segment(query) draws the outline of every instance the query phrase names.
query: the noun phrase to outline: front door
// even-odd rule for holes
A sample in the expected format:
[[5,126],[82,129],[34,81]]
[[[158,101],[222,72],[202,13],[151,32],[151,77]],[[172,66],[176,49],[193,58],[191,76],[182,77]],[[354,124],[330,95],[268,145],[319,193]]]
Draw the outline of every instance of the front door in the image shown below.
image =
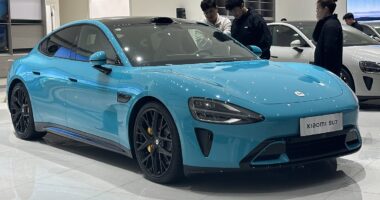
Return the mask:
[[[118,104],[117,100],[117,96],[119,81],[123,75],[122,71],[124,67],[120,65],[118,57],[109,41],[102,31],[97,27],[93,25],[83,25],[81,29],[81,33],[78,41],[75,59],[77,63],[75,66],[71,66],[70,82],[67,88],[66,106],[67,110],[67,122],[69,127],[82,132],[88,133],[117,142],[119,139],[119,118],[117,108]],[[107,63],[104,67],[112,68],[112,72],[108,75],[97,70],[93,66],[89,61],[90,55],[98,51],[105,51],[107,56]]]
[[[270,28],[273,37],[271,51],[271,60],[275,61],[288,62],[297,62],[308,63],[312,61],[314,53],[314,49],[307,44],[307,43],[296,31],[289,27],[284,25],[271,25]],[[297,39],[301,45],[298,47],[291,47],[291,42],[297,42]]]

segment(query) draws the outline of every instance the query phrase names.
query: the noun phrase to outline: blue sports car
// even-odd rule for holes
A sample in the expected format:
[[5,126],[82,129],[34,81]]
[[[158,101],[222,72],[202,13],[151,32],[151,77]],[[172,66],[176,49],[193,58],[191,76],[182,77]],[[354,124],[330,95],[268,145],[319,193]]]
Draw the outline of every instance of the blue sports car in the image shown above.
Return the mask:
[[9,73],[7,87],[8,103],[16,136],[22,139],[34,139],[43,137],[47,132],[70,138],[135,158],[146,178],[159,183],[168,183],[176,180],[185,174],[217,170],[240,170],[295,165],[327,159],[332,159],[358,151],[363,143],[357,126],[358,104],[356,96],[340,78],[322,68],[308,64],[282,63],[260,60],[254,52],[259,53],[259,47],[246,48],[232,38],[205,24],[178,19],[162,17],[131,17],[80,21],[67,24],[47,36],[25,57],[15,61]]

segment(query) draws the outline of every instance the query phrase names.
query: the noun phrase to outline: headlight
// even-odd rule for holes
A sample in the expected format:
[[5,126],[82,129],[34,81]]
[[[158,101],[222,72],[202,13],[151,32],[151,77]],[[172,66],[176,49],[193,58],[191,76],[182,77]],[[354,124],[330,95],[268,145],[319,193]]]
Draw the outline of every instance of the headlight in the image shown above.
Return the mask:
[[222,102],[222,101],[203,98],[191,98],[189,101],[189,107],[192,114],[194,118],[200,121],[212,123],[225,124],[247,124],[259,122],[264,120],[266,118],[260,114],[226,102]]
[[366,73],[380,73],[380,65],[378,63],[367,61],[361,61],[359,64],[361,70]]

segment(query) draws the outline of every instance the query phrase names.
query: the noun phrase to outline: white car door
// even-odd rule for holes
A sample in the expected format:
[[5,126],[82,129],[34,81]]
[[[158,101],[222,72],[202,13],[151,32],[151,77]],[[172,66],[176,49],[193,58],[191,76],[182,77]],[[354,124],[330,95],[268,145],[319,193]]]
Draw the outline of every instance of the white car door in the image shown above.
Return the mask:
[[276,61],[294,62],[298,62],[309,63],[313,61],[314,57],[314,48],[309,45],[303,37],[292,28],[285,25],[269,25],[272,35],[271,60]]

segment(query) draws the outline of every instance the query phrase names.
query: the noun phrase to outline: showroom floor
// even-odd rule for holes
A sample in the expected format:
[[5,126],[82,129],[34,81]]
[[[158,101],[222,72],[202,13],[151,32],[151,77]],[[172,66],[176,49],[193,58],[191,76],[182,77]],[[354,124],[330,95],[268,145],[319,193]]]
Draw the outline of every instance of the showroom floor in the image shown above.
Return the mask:
[[[79,199],[95,199],[99,200],[134,199],[146,200],[159,199],[187,200],[206,199],[304,199],[367,199],[380,200],[380,102],[376,105],[367,105],[361,110],[359,122],[363,140],[363,147],[358,153],[338,159],[338,171],[329,173],[328,168],[305,168],[274,170],[246,173],[197,175],[184,180],[176,185],[166,186],[153,183],[144,179],[134,161],[120,155],[53,135],[47,135],[43,140],[35,141],[22,141],[14,136],[9,114],[5,103],[0,103],[0,200],[20,199],[53,200],[66,199],[72,200]],[[0,88],[0,96],[4,97],[4,88]]]

